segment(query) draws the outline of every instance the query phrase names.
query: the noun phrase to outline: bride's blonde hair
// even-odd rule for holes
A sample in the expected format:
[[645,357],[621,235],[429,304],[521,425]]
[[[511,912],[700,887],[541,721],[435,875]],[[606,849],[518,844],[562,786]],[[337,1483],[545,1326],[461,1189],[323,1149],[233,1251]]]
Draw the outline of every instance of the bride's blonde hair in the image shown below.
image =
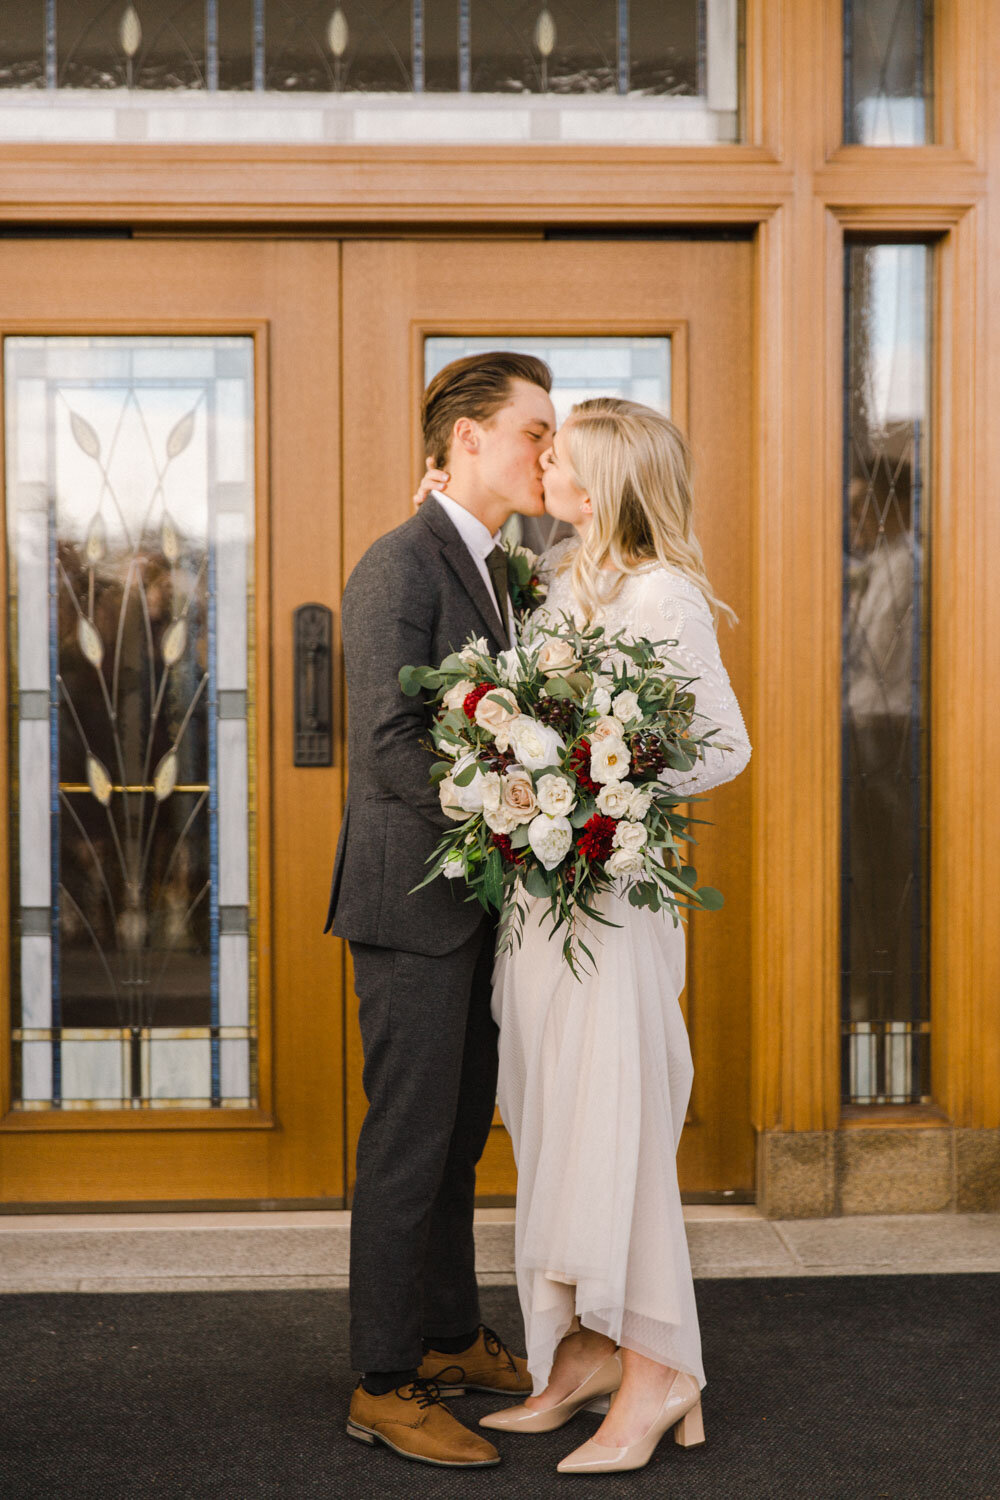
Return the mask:
[[[693,497],[690,447],[676,425],[650,407],[624,399],[601,397],[574,405],[562,430],[576,483],[590,497],[594,517],[570,563],[573,593],[588,620],[620,590],[625,577],[654,562],[680,570],[702,591],[715,619],[722,612],[735,624],[736,614],[712,592],[705,570],[702,550],[692,528]],[[601,569],[607,563],[620,575],[610,589],[601,585],[609,575]]]

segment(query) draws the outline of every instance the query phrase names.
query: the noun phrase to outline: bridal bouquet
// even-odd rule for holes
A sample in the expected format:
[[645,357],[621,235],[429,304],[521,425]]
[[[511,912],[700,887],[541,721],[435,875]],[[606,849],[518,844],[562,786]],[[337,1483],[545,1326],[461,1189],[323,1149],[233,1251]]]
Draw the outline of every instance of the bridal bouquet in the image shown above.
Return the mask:
[[575,974],[578,949],[594,960],[580,935],[577,913],[616,926],[596,909],[595,898],[623,879],[633,906],[669,911],[676,923],[685,908],[718,909],[723,897],[710,887],[699,887],[681,846],[694,841],[684,804],[659,777],[664,769],[690,771],[714,731],[698,735],[691,678],[669,675],[668,642],[631,641],[594,626],[581,631],[567,615],[556,629],[536,628],[531,640],[491,658],[485,640],[474,640],[436,667],[404,667],[398,676],[404,694],[430,693],[433,702],[432,741],[441,758],[430,768],[444,811],[455,823],[432,854],[425,884],[438,877],[465,880],[472,899],[501,914],[501,946],[519,937],[525,913],[524,895],[546,899],[553,930],[563,929],[563,954]]

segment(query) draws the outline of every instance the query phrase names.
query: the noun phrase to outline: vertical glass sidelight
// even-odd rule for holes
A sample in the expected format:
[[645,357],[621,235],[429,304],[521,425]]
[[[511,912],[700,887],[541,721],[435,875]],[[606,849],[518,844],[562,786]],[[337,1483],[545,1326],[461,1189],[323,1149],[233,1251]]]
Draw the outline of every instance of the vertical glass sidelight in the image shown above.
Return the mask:
[[844,0],[844,137],[845,143],[878,146],[911,146],[933,141],[933,50],[934,0]]
[[[564,421],[574,403],[600,396],[615,396],[647,404],[670,415],[671,345],[670,337],[628,336],[434,336],[425,340],[424,369],[425,383],[452,360],[493,350],[516,351],[542,358],[553,372],[552,398],[559,424]],[[571,532],[569,527],[556,521],[520,518],[519,532],[531,548],[539,552]]]
[[19,1109],[247,1107],[256,1096],[253,549],[254,545],[253,342],[247,337],[31,337],[4,340],[9,573],[11,752],[15,786],[11,856],[14,1100]]
[[843,1097],[851,1104],[926,1102],[929,1098],[928,873],[929,764],[928,449],[931,251],[925,244],[849,244],[846,259],[842,801]]

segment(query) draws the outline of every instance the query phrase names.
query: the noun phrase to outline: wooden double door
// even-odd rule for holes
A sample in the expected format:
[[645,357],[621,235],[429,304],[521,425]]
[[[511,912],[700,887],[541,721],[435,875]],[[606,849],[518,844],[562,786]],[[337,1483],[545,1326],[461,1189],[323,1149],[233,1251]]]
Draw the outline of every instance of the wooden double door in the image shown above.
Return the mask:
[[[343,686],[337,627],[342,583],[372,540],[406,518],[423,461],[417,408],[426,377],[456,354],[499,345],[531,348],[552,362],[557,409],[594,393],[620,393],[661,406],[691,435],[696,459],[698,526],[714,588],[746,619],[751,605],[751,243],[742,241],[168,238],[11,242],[0,247],[0,330],[4,343],[7,752],[1,812],[7,881],[0,1157],[0,1199],[10,1203],[349,1202],[354,1146],[365,1105],[348,953],[321,932],[346,779]],[[751,772],[713,794],[698,869],[727,895],[725,910],[691,920],[685,1004],[695,1060],[695,1087],[681,1150],[681,1187],[690,1194],[748,1194],[753,1185],[749,1009]],[[479,1176],[485,1201],[509,1199],[516,1185],[508,1138],[498,1119]],[[753,662],[748,628],[723,628],[722,649],[739,698],[748,702]]]

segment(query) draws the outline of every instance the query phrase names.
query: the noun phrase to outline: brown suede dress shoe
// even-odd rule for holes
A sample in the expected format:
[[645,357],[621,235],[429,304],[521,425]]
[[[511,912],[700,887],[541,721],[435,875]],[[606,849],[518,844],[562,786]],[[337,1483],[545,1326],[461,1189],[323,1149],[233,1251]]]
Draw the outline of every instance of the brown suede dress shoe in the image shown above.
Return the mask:
[[372,1395],[359,1383],[352,1396],[346,1431],[349,1436],[370,1445],[380,1442],[405,1458],[438,1466],[461,1467],[482,1467],[499,1464],[500,1456],[491,1444],[459,1423],[442,1403],[436,1382],[418,1379],[384,1395]]
[[516,1395],[531,1394],[532,1381],[527,1371],[526,1361],[509,1350],[493,1331],[481,1325],[476,1340],[470,1348],[456,1355],[429,1350],[419,1368],[419,1377],[435,1380],[444,1396],[460,1395],[470,1391]]

